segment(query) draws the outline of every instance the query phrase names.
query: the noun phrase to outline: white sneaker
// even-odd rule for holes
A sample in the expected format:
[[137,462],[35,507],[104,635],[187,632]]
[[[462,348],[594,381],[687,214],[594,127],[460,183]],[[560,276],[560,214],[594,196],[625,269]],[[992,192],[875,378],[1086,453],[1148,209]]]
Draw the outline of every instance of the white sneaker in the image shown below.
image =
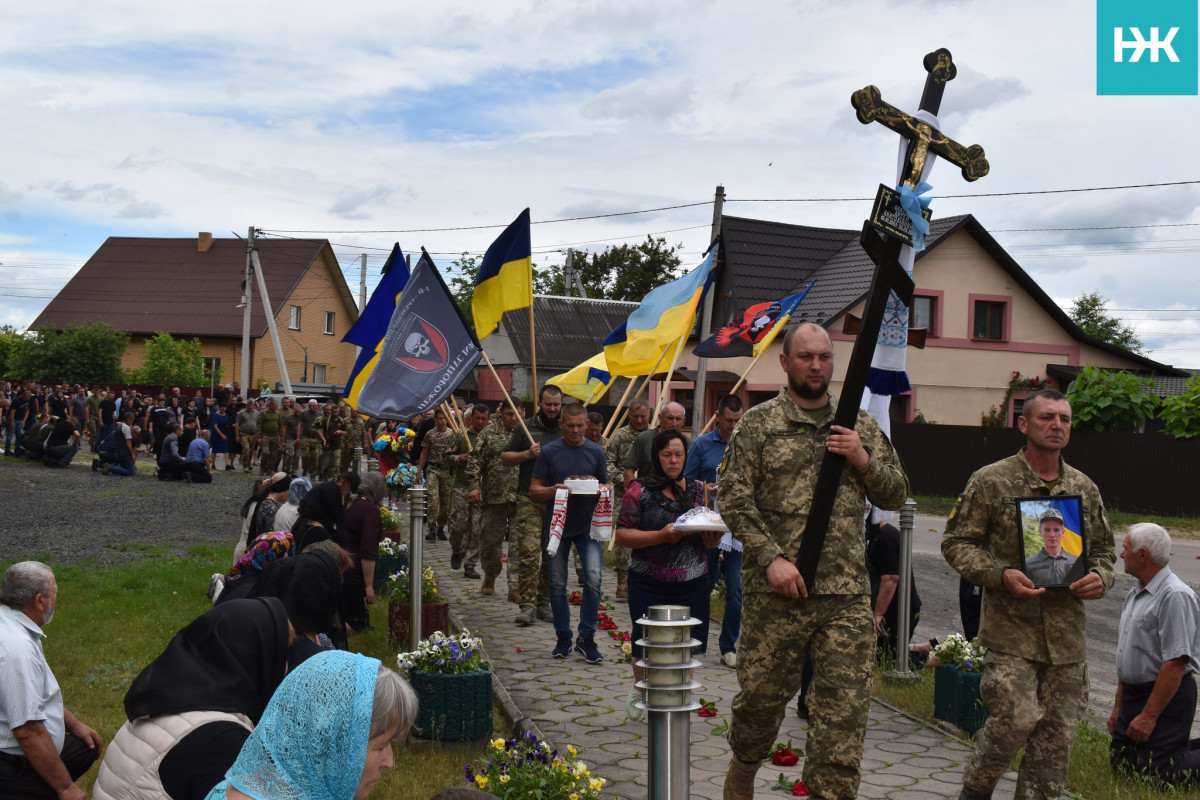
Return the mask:
[[721,663],[730,668],[736,668],[737,659],[736,656],[736,652],[731,651],[723,654],[720,659]]
[[643,709],[637,706],[636,703],[641,700],[641,692],[636,687],[631,689],[627,696],[625,705],[628,719],[635,722],[640,721],[643,716]]

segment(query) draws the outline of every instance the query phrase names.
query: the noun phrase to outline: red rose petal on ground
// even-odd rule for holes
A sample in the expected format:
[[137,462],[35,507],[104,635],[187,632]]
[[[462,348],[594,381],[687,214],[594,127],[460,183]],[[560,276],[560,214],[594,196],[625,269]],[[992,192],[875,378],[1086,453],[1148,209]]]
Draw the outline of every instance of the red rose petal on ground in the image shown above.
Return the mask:
[[792,796],[806,797],[809,796],[809,791],[803,781],[797,781],[792,790]]
[[518,653],[522,652],[520,647],[516,647],[515,650]]
[[706,708],[702,708],[698,710],[698,716],[703,717],[715,717],[718,713],[714,710]]

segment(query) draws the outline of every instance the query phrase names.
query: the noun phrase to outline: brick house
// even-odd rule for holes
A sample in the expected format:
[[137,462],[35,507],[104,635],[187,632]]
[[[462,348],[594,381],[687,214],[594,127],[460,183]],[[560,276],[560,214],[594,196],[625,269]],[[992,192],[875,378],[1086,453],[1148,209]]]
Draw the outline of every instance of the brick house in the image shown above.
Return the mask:
[[[206,232],[195,238],[109,237],[32,323],[31,329],[62,328],[71,323],[86,325],[101,321],[132,335],[122,366],[127,370],[142,365],[146,340],[162,330],[177,338],[198,338],[210,375],[214,366],[225,383],[241,379],[243,312],[241,301],[247,249],[243,239],[215,239]],[[358,316],[358,309],[329,243],[326,239],[267,239],[256,243],[289,375],[293,383],[344,384],[354,364],[355,347],[340,340]],[[250,329],[250,388],[259,388],[264,381],[273,388],[281,378],[256,281]]]

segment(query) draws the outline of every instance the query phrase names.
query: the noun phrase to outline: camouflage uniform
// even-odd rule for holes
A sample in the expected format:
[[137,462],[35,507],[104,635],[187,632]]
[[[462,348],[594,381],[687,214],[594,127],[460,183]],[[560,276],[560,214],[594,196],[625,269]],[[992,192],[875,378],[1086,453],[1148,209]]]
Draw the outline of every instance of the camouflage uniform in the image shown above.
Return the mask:
[[1087,703],[1088,685],[1084,602],[1063,589],[1048,589],[1036,598],[1013,598],[1001,583],[1004,569],[1021,569],[1017,496],[1080,495],[1090,567],[1102,578],[1105,593],[1113,586],[1115,553],[1113,535],[1099,491],[1090,479],[1061,460],[1061,478],[1051,487],[1034,473],[1023,452],[985,467],[973,474],[948,520],[941,549],[947,561],[967,580],[984,588],[980,642],[989,649],[980,691],[992,715],[978,737],[978,746],[964,773],[964,787],[988,794],[1022,745],[1026,747],[1019,771],[1015,799],[1058,797],[1062,791],[1077,724]]
[[282,470],[292,475],[296,475],[300,453],[300,444],[297,439],[299,429],[300,415],[290,408],[285,411],[281,411],[284,443],[283,448],[283,457]]
[[[454,434],[444,452],[443,462],[452,475],[452,499],[448,525],[452,555],[461,558],[464,574],[473,573],[479,560],[481,504],[468,502],[470,487],[466,471],[466,463],[459,462],[459,456],[473,452],[478,445],[479,435],[467,427]],[[466,445],[468,436],[471,448]]]
[[347,432],[341,448],[341,459],[340,472],[353,471],[358,472],[358,464],[355,458],[355,447],[361,447],[364,454],[370,453],[370,445],[365,441],[367,428],[363,418],[359,417],[350,417],[345,420],[343,427]]
[[281,417],[278,411],[264,410],[259,416],[259,434],[261,442],[261,471],[263,475],[270,475],[275,472],[281,457],[281,448],[280,444],[281,432]]
[[[519,472],[516,517],[516,528],[518,551],[518,590],[523,606],[541,606],[549,603],[548,563],[545,558],[542,543],[542,534],[545,515],[545,504],[531,501],[528,495],[535,459],[520,463]],[[525,424],[534,440],[543,445],[562,437],[562,426],[556,425],[552,430],[543,426],[539,413],[525,420]],[[530,448],[530,442],[524,431],[519,427],[513,430],[505,451],[522,452]]]
[[[613,434],[609,440],[606,450],[607,469],[612,487],[612,504],[615,520],[619,515],[625,490],[623,471],[623,465],[637,433],[630,425],[625,425]],[[630,548],[622,546],[614,546],[614,570],[620,583],[626,581],[629,567],[630,555]]]
[[315,481],[319,480],[322,446],[318,433],[324,425],[324,415],[319,411],[304,410],[301,414],[302,436],[300,444],[302,466],[306,474]]
[[768,757],[789,700],[798,692],[805,656],[815,669],[809,696],[810,713],[807,752],[803,778],[814,798],[855,798],[859,785],[861,756],[869,706],[875,636],[871,614],[862,515],[865,497],[883,509],[896,509],[907,499],[908,481],[891,443],[865,411],[858,411],[857,432],[871,458],[866,470],[845,466],[816,574],[807,599],[791,599],[773,592],[765,570],[779,556],[792,559],[798,551],[836,405],[811,411],[799,407],[784,389],[777,397],[747,411],[731,438],[720,474],[721,510],[725,521],[743,546],[744,618],[738,650],[737,672],[740,689],[732,702],[731,749],[738,761],[757,763]]
[[[486,580],[498,578],[502,569],[502,550],[505,537],[515,544],[517,538],[511,535],[515,527],[515,511],[519,472],[518,468],[503,466],[500,457],[510,438],[510,432],[497,420],[481,432],[465,468],[468,490],[481,489],[482,503],[480,526],[480,560]],[[509,575],[514,560],[510,558]],[[516,587],[509,577],[510,586]]]
[[344,436],[335,432],[339,430],[344,430],[348,419],[338,414],[335,409],[335,412],[325,417],[322,429],[325,434],[326,443],[323,449],[321,464],[321,474],[322,480],[334,480],[338,474],[337,470],[341,460],[341,446]]
[[443,456],[453,434],[449,428],[441,432],[434,428],[426,434],[422,443],[422,449],[426,451],[425,474],[424,478],[427,491],[427,518],[437,531],[447,527],[452,496],[450,471],[445,468]]

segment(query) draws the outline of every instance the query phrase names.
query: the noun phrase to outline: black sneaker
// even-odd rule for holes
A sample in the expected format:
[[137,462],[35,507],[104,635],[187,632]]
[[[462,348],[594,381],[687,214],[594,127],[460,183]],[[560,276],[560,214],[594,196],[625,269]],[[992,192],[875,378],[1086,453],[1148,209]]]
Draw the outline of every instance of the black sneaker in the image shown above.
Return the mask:
[[572,637],[570,633],[559,633],[557,636],[557,643],[552,652],[552,657],[559,659],[565,659],[572,649]]
[[796,714],[798,718],[804,720],[809,720],[809,709],[803,696],[799,696],[797,702]]
[[440,541],[448,541],[448,537],[445,532],[445,528],[438,528],[437,533],[437,539]]
[[599,651],[595,644],[593,636],[581,637],[575,642],[574,651],[582,656],[587,663],[592,664],[600,663],[604,660],[602,655]]

